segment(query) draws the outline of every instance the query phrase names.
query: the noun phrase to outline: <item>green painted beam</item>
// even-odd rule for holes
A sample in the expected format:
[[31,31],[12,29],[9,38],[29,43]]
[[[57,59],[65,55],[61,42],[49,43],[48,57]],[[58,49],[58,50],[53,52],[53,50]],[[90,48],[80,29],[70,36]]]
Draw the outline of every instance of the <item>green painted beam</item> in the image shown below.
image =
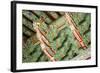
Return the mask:
[[53,21],[43,12],[39,11],[33,11],[33,14],[34,12],[37,16],[42,17],[44,18],[46,23],[49,24]]
[[59,18],[59,16],[56,12],[49,11],[45,13],[49,13],[47,14],[51,15],[52,18],[55,19]]
[[22,14],[28,18],[28,19],[32,21],[35,21],[39,18],[37,17],[31,12],[27,10],[23,10],[22,13]]

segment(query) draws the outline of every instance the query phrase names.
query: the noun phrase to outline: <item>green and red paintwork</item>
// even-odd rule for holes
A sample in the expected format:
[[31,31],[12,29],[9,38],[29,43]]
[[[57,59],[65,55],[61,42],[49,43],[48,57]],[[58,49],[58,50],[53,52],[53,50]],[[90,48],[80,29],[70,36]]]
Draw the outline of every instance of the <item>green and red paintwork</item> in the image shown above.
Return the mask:
[[[91,57],[91,39],[91,14],[89,13],[70,12],[68,13],[72,16],[71,17],[75,23],[78,30],[82,38],[84,43],[87,47],[86,49],[82,49],[81,45],[79,44],[77,40],[73,34],[73,31],[70,29],[69,24],[66,20],[65,15],[64,17],[64,12],[59,12],[43,11],[37,11],[27,10],[23,10],[22,13],[22,18],[23,34],[23,40],[22,57],[22,61],[23,63],[34,62],[47,62],[51,60],[45,55],[41,49],[39,40],[38,40],[36,36],[36,32],[32,24],[40,19],[40,17],[43,17],[44,19],[44,21],[40,26],[41,31],[44,32],[46,37],[50,43],[50,47],[54,49],[56,52],[56,54],[53,54],[53,56],[57,61],[61,61],[76,60],[81,60],[90,59]],[[49,49],[47,50],[52,54]]]

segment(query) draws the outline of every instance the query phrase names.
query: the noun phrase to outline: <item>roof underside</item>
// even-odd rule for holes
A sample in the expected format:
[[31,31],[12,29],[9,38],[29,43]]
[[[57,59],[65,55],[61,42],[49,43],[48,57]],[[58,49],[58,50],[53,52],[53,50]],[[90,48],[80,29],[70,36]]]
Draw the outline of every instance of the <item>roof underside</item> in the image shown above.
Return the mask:
[[[22,62],[37,62],[50,61],[48,57],[45,55],[41,49],[39,40],[37,39],[36,32],[32,24],[36,21],[38,21],[42,16],[44,19],[44,20],[42,24],[41,23],[41,28],[50,43],[50,45],[56,52],[57,53],[53,56],[59,61],[74,60],[80,60],[84,59],[89,58],[91,57],[90,53],[91,35],[90,30],[91,32],[91,14],[87,13],[71,12],[69,12],[69,13],[74,21],[78,30],[79,30],[80,34],[82,37],[84,42],[87,46],[87,49],[84,50],[77,41],[68,25],[64,16],[64,12],[45,11],[37,11],[27,10],[23,10],[22,13],[22,20],[23,36],[23,46],[22,50],[23,55]],[[52,52],[51,53],[52,55]]]

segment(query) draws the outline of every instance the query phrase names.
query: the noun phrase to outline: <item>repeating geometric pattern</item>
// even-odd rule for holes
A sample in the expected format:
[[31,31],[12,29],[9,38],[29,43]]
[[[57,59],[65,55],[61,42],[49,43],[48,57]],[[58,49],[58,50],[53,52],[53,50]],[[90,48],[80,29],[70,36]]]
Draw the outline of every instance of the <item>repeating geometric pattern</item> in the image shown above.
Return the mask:
[[86,45],[86,49],[83,48],[77,40],[78,39],[74,36],[73,32],[70,27],[68,21],[66,21],[65,14],[65,12],[61,12],[43,11],[37,11],[27,10],[23,10],[22,12],[22,16],[23,36],[23,40],[22,57],[22,62],[46,62],[50,61],[50,60],[42,50],[41,46],[39,45],[41,44],[38,38],[37,37],[35,29],[34,31],[34,26],[33,26],[35,22],[39,22],[40,18],[43,18],[43,23],[42,21],[40,26],[39,24],[39,27],[40,31],[44,33],[44,35],[48,41],[49,43],[49,47],[53,49],[56,53],[54,53],[49,49],[47,49],[49,53],[53,56],[56,61],[76,60],[83,60],[91,58],[91,40],[91,14],[89,13],[70,12],[69,13],[70,16],[73,21],[74,21],[75,25],[75,26],[79,32],[85,45]]

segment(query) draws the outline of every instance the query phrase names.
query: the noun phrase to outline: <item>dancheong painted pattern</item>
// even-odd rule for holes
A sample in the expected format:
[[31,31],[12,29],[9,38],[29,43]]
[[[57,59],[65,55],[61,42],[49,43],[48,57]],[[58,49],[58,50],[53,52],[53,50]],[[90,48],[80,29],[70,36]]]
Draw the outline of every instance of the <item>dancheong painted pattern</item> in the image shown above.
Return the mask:
[[72,12],[63,12],[45,11],[23,10],[22,13],[22,20],[23,38],[22,58],[22,62],[24,63],[33,62],[41,62],[56,61],[60,61],[77,60],[87,60],[91,58],[91,15],[90,13]]

